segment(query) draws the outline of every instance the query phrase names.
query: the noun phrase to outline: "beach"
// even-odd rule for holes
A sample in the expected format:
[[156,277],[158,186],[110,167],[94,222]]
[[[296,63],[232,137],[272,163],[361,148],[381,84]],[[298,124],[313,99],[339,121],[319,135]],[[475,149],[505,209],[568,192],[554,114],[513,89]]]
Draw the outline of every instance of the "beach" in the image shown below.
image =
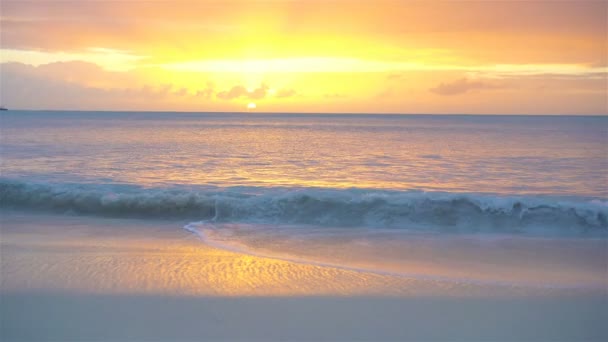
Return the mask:
[[0,1],[0,341],[383,341],[550,342],[608,341],[608,78],[607,1],[494,1],[147,0]]
[[134,219],[101,219],[88,217],[25,213],[5,210],[2,214],[1,249],[2,290],[1,294],[2,340],[335,340],[603,340],[608,336],[605,292],[481,285],[413,279],[288,262],[215,249],[204,244],[196,236],[168,222],[150,222]]
[[0,179],[0,341],[84,341],[215,340],[302,341],[412,341],[601,341],[607,339],[608,220],[605,129],[605,117],[463,116],[120,112],[8,111],[2,114],[2,175]]

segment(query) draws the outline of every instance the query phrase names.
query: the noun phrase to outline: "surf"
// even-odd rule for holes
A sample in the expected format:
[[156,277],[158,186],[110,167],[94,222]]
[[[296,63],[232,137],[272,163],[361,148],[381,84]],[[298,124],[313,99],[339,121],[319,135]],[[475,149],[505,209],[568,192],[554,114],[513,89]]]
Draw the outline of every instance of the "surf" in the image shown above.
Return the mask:
[[606,236],[608,232],[608,205],[600,199],[561,198],[548,196],[507,196],[477,193],[460,193],[409,191],[395,191],[368,189],[250,187],[217,188],[211,187],[177,187],[149,188],[132,185],[53,183],[36,183],[2,178],[0,182],[0,207],[113,217],[164,218],[198,221],[205,220],[220,223],[251,223],[312,225],[316,226],[385,228],[456,233],[510,233],[517,234]]

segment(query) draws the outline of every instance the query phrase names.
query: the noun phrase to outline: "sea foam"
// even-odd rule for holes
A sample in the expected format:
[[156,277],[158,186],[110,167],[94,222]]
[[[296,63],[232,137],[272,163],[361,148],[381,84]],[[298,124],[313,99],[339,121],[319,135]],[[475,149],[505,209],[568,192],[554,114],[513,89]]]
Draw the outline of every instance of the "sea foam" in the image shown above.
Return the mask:
[[224,222],[242,222],[276,224],[301,224],[338,227],[376,227],[445,232],[487,232],[562,235],[577,234],[608,235],[608,207],[602,200],[563,199],[545,196],[503,196],[487,194],[408,191],[393,191],[362,189],[276,188],[247,187],[227,188],[150,188],[96,184],[56,184],[31,183],[3,178],[0,182],[0,206],[6,208],[45,210],[57,212],[117,217],[175,218]]

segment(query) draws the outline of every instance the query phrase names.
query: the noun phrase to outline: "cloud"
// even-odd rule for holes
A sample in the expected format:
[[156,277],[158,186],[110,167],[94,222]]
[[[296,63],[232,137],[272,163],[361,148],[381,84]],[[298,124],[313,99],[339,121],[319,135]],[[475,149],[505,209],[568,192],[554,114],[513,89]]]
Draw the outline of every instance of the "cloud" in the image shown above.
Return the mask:
[[[184,98],[190,96],[187,88],[177,87],[172,84],[161,84],[153,85],[133,81],[134,75],[127,73],[112,72],[106,71],[92,64],[83,62],[67,62],[42,65],[37,67],[21,63],[0,63],[0,101],[5,106],[16,109],[154,109],[164,105],[165,101],[174,102],[175,98]],[[110,80],[112,84],[105,84],[102,80]]]
[[[234,86],[228,90],[217,93],[217,98],[224,100],[231,100],[235,99],[244,98],[254,100],[259,100],[264,98],[268,95],[271,88],[266,83],[262,83],[260,86],[254,89],[250,90],[241,85]],[[297,92],[293,89],[281,89],[276,92],[275,97],[280,98],[284,98],[294,96]]]
[[296,91],[293,89],[280,89],[276,94],[275,96],[278,98],[284,98],[291,97],[296,95]]
[[269,88],[268,85],[264,84],[261,84],[260,87],[257,88],[250,92],[248,92],[248,98],[253,99],[261,99],[265,97],[267,93]]
[[[0,104],[15,109],[118,109],[135,109],[144,110],[177,109],[198,110],[203,102],[206,110],[224,110],[232,104],[221,101],[242,98],[253,100],[260,100],[271,96],[271,88],[267,83],[260,84],[257,88],[249,90],[242,85],[238,85],[218,93],[215,84],[210,81],[203,81],[204,86],[197,89],[188,87],[184,84],[164,82],[167,78],[153,70],[108,71],[93,63],[78,61],[49,63],[36,66],[16,62],[0,63]],[[277,98],[284,98],[294,96],[296,92],[292,89],[278,89],[272,93]]]
[[219,92],[217,95],[218,98],[225,100],[231,100],[240,98],[257,99],[255,100],[263,99],[267,94],[269,88],[267,84],[262,83],[259,87],[254,89],[250,91],[242,85],[233,86],[230,90],[226,91]]
[[590,63],[589,62],[589,67],[594,68],[608,68],[608,59],[604,58],[601,58],[594,62]]
[[231,88],[230,90],[226,91],[219,92],[217,95],[218,98],[225,100],[230,100],[249,95],[247,90],[244,86],[240,85]]
[[214,85],[212,82],[207,82],[206,88],[202,89],[197,91],[195,95],[197,97],[201,97],[206,99],[210,99],[212,96],[213,95],[215,86]]
[[77,60],[63,62],[55,62],[44,64],[37,66],[16,62],[12,62],[2,63],[3,70],[12,73],[18,72],[23,75],[34,76],[45,79],[61,80],[66,82],[101,86],[119,85],[123,87],[137,85],[141,85],[134,73],[110,71],[104,69],[93,63]]
[[497,89],[504,88],[504,85],[491,84],[486,82],[480,81],[473,81],[463,78],[453,81],[454,82],[441,83],[437,86],[429,89],[433,93],[444,96],[449,96],[463,94],[473,90],[478,90]]
[[[603,1],[519,2],[473,2],[465,4],[458,2],[399,2],[388,0],[351,2],[347,16],[341,1],[291,1],[282,3],[239,0],[221,2],[216,0],[133,1],[24,1],[2,1],[3,48],[62,51],[71,51],[89,48],[92,42],[97,46],[141,50],[158,51],[151,44],[167,46],[180,45],[186,51],[196,51],[201,41],[217,43],[228,39],[235,46],[234,39],[257,28],[258,33],[276,33],[288,38],[322,32],[328,37],[347,36],[365,38],[381,37],[397,45],[402,43],[405,37],[414,42],[421,38],[431,46],[451,45],[461,47],[470,41],[455,38],[451,33],[489,33],[483,45],[496,50],[496,33],[512,32],[531,37],[559,37],[561,41],[577,41],[585,37],[593,37],[598,43],[605,39],[606,20],[605,15],[606,6]],[[501,50],[512,49],[513,43],[524,48],[529,41],[508,40]],[[255,21],[242,20],[243,16],[257,18],[265,30],[258,29]],[[320,39],[317,46],[321,49],[330,45],[343,50],[341,44],[326,44]],[[270,21],[264,16],[271,12],[274,19]],[[549,39],[540,39],[541,44],[550,44]],[[304,46],[302,51],[308,51],[311,46]],[[559,45],[557,51],[562,50],[565,43]]]
[[182,88],[172,93],[175,95],[178,96],[184,96],[188,95],[188,89],[184,87],[182,87]]

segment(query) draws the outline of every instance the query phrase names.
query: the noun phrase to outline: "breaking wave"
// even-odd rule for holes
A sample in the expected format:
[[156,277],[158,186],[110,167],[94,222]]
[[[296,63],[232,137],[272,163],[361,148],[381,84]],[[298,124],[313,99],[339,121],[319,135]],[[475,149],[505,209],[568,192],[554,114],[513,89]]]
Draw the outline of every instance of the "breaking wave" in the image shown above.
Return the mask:
[[0,207],[43,210],[59,212],[116,217],[173,218],[224,222],[243,222],[273,224],[307,224],[320,226],[416,229],[444,232],[488,232],[561,235],[575,234],[608,235],[608,204],[600,200],[557,199],[545,196],[501,196],[485,194],[369,190],[365,189],[273,188],[169,188],[163,189],[121,185],[81,184],[54,184],[28,183],[14,180],[0,179]]

